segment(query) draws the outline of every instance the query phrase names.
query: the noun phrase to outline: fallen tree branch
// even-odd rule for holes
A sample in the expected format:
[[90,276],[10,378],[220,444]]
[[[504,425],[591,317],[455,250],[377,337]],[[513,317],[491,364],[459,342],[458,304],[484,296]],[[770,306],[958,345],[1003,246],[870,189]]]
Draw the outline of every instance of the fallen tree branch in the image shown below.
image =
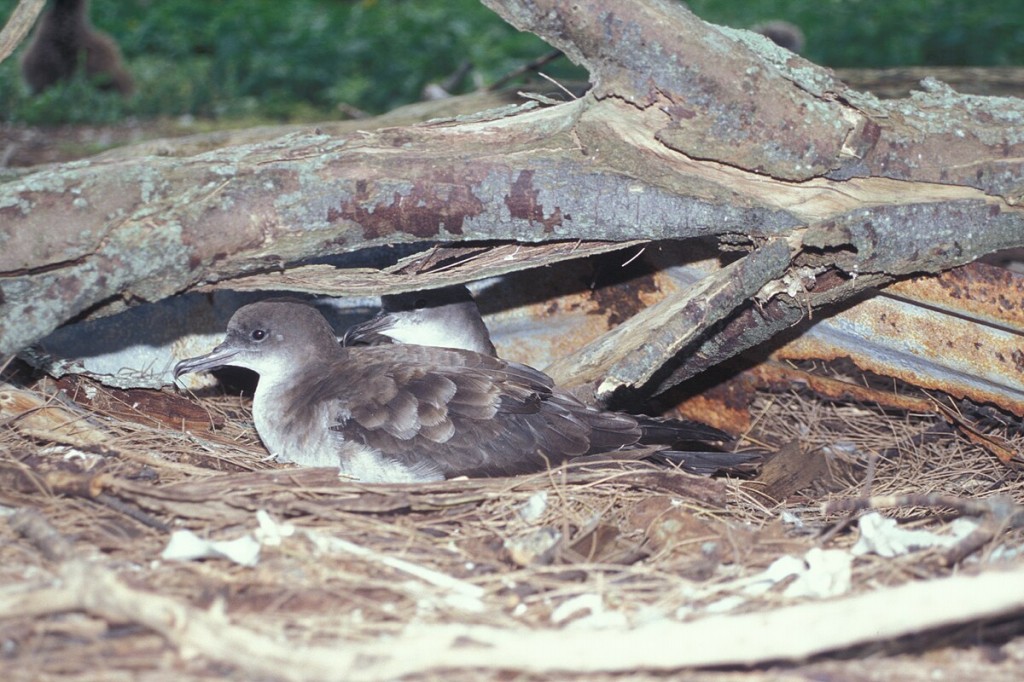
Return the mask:
[[353,679],[372,679],[449,668],[503,669],[536,673],[565,672],[631,672],[639,670],[674,670],[696,667],[761,664],[776,661],[800,661],[814,655],[871,642],[882,642],[930,629],[1018,612],[1024,607],[1024,569],[920,582],[840,599],[735,616],[716,616],[683,623],[665,620],[623,631],[519,631],[473,626],[418,626],[407,630],[404,636],[386,645],[391,655],[357,674]]
[[[749,302],[724,319],[720,310],[706,318],[724,320],[658,388],[662,389],[791,325],[811,309],[838,302],[909,273],[941,271],[1000,249],[1024,245],[1024,144],[1014,133],[1024,106],[1019,100],[961,96],[933,81],[906,100],[884,102],[849,89],[831,74],[749,33],[706,25],[680,5],[644,0],[625,4],[608,0],[490,0],[489,5],[518,27],[534,32],[589,69],[595,86],[583,98],[541,109],[534,104],[445,121],[332,136],[310,131],[185,158],[113,157],[37,171],[0,184],[0,312],[8,322],[0,331],[0,354],[18,351],[82,311],[113,312],[117,302],[153,301],[196,286],[289,267],[310,259],[399,243],[716,238],[734,249],[752,250],[779,236],[790,241],[792,260],[782,278],[773,268],[758,285],[780,292],[760,309]],[[639,364],[618,367],[615,382],[624,385],[649,383],[675,343],[671,342]]]

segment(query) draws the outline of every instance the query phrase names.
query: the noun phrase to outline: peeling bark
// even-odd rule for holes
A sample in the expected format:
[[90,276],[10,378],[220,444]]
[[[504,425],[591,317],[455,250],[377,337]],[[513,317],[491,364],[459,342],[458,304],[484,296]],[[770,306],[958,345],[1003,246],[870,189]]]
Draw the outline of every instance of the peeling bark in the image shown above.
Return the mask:
[[[674,239],[709,237],[759,253],[769,244],[784,244],[786,256],[772,267],[736,266],[759,277],[743,281],[741,290],[758,292],[759,305],[727,288],[685,314],[712,334],[687,336],[690,360],[666,378],[656,371],[682,348],[673,317],[652,313],[627,328],[640,335],[610,352],[591,347],[559,364],[568,376],[613,376],[615,386],[667,386],[792,324],[810,308],[830,304],[903,275],[947,269],[1000,249],[1024,246],[1024,102],[1015,99],[962,96],[933,81],[906,100],[884,102],[850,89],[824,70],[748,32],[709,26],[677,4],[654,0],[623,3],[613,0],[487,0],[487,4],[519,28],[534,32],[590,70],[594,86],[584,97],[552,107],[526,106],[455,119],[332,136],[311,130],[180,158],[119,154],[38,170],[0,184],[0,353],[16,352],[76,315],[114,299],[152,301],[199,285],[288,268],[310,258],[396,243],[437,242]],[[642,347],[645,352],[627,360],[622,349]]]

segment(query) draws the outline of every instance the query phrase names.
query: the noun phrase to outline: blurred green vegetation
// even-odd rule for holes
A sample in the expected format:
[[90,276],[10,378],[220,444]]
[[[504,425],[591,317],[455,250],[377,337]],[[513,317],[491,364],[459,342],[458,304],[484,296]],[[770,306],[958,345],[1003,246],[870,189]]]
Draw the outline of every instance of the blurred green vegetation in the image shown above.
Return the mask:
[[[190,115],[200,118],[304,121],[339,117],[347,107],[375,114],[418,99],[425,83],[442,81],[467,59],[474,69],[458,93],[488,83],[551,49],[536,37],[516,31],[475,0],[93,0],[92,23],[116,37],[136,81],[138,93],[129,99],[96,91],[79,79],[31,98],[20,77],[17,58],[0,64],[0,121],[41,124],[114,122],[127,117],[145,118]],[[906,65],[1024,65],[1024,0],[790,0],[690,0],[689,5],[699,16],[716,23],[742,27],[777,17],[797,23],[807,35],[805,57],[832,67],[880,67]],[[585,75],[563,59],[545,67],[544,72],[558,78],[581,78]],[[8,17],[17,0],[0,0],[0,17]]]
[[1024,0],[840,0],[691,0],[688,4],[695,13],[710,22],[741,27],[776,18],[785,19],[801,27],[808,38],[803,55],[813,62],[835,68],[881,68],[903,66],[1024,66]]

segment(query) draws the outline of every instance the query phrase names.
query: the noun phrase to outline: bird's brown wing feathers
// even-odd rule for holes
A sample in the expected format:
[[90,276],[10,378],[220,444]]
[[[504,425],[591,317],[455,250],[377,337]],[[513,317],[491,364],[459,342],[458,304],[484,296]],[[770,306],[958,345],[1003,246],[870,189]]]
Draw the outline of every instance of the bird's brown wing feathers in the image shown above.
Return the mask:
[[[529,367],[470,352],[396,344],[385,348],[360,348],[340,353],[330,373],[303,382],[302,394],[294,399],[296,414],[316,412],[309,408],[324,401],[330,401],[333,429],[347,441],[361,443],[407,465],[432,463],[446,475],[508,475],[533,471],[592,451],[590,413],[567,397],[554,391],[550,377]],[[638,432],[633,420],[611,417],[602,420],[601,439],[610,449],[635,442]],[[328,380],[326,376],[347,378],[344,384]],[[621,433],[615,434],[614,426],[621,426]]]

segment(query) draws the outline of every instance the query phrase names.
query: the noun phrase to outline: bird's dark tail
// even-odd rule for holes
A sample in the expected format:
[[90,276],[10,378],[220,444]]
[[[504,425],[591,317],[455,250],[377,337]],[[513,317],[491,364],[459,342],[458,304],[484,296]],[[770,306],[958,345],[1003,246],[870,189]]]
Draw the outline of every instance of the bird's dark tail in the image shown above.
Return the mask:
[[642,434],[639,443],[650,445],[660,444],[677,447],[685,443],[701,443],[704,449],[691,451],[686,449],[664,449],[648,458],[677,466],[690,473],[705,475],[724,473],[743,475],[752,474],[763,460],[763,452],[726,452],[705,449],[715,443],[729,444],[735,440],[730,435],[718,429],[701,423],[687,420],[660,419],[638,416],[638,420]]
[[672,445],[682,442],[710,442],[719,441],[728,443],[734,440],[730,435],[716,428],[697,422],[686,420],[660,419],[642,416],[636,416],[641,432],[640,444],[659,444]]
[[738,475],[746,475],[754,473],[763,460],[763,452],[732,452],[698,451],[688,452],[684,451],[664,450],[648,456],[651,460],[664,462],[682,469],[690,473],[709,476],[718,473],[724,473]]

